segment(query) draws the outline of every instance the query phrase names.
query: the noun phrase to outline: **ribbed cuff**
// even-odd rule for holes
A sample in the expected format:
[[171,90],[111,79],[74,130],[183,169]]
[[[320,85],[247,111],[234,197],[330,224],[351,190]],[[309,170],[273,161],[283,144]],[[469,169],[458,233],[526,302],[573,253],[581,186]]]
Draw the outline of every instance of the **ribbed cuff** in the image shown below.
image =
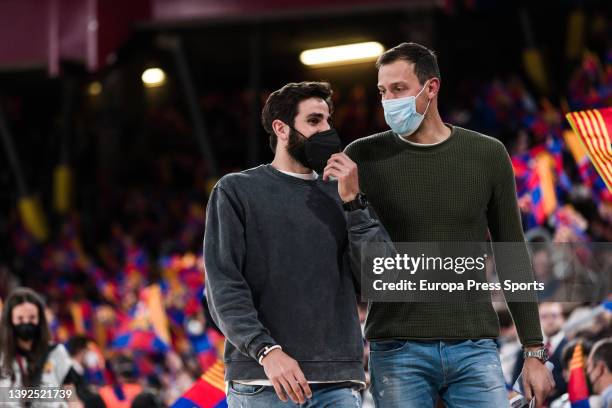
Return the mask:
[[347,221],[349,229],[358,228],[365,226],[368,226],[372,224],[377,222],[371,215],[368,208],[364,209],[358,209],[351,211],[347,212]]
[[277,344],[271,336],[266,333],[262,332],[251,340],[247,345],[246,348],[248,352],[250,357],[257,361],[258,353],[264,346],[269,345],[273,345]]

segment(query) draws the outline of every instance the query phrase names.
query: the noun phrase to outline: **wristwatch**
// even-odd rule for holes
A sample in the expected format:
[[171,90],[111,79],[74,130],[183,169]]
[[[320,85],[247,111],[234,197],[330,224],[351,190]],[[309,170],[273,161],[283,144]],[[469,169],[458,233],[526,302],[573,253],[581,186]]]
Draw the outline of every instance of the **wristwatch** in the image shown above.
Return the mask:
[[542,347],[534,351],[530,350],[523,350],[523,356],[524,360],[531,357],[535,358],[539,360],[543,363],[547,361],[548,361],[549,357],[548,352],[546,348]]
[[351,201],[344,203],[343,204],[343,209],[346,211],[353,211],[359,209],[363,209],[367,208],[368,202],[365,195],[362,193],[358,193],[355,198]]

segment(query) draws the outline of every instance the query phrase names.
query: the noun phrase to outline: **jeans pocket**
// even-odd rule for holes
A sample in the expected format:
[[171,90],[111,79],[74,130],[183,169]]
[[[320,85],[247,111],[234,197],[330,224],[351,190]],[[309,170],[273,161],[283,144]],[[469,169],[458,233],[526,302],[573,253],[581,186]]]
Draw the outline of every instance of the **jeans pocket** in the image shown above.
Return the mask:
[[484,338],[482,339],[469,339],[468,342],[473,346],[490,350],[497,350],[497,345],[493,339],[488,339]]
[[408,340],[393,339],[395,340],[386,340],[374,341],[370,342],[370,352],[392,352],[401,350],[406,344]]
[[261,393],[265,389],[266,385],[254,385],[244,384],[233,381],[231,381],[229,386],[229,390],[235,394],[239,395],[248,396],[255,395]]

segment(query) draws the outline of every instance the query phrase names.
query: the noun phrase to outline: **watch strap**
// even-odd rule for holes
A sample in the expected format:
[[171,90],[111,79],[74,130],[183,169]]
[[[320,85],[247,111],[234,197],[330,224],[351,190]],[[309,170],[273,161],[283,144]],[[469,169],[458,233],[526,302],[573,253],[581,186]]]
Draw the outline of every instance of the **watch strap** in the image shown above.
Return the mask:
[[367,200],[364,194],[362,193],[358,193],[355,198],[351,201],[344,203],[343,204],[343,209],[346,211],[352,211],[360,209],[362,210],[367,208],[368,204]]
[[536,350],[524,350],[523,353],[523,357],[524,359],[531,358],[535,358],[543,362],[547,362],[549,358],[547,349],[544,347],[542,347]]

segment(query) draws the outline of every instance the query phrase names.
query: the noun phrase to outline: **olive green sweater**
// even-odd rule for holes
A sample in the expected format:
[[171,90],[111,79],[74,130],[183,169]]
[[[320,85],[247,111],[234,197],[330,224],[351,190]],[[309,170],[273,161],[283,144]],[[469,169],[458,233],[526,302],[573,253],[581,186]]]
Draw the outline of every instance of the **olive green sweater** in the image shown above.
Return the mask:
[[[360,186],[394,242],[423,242],[454,241],[483,242],[487,240],[487,229],[493,242],[525,242],[517,202],[514,175],[510,159],[502,143],[493,138],[455,126],[449,138],[435,145],[416,145],[406,142],[390,130],[357,140],[350,144],[345,151],[358,165]],[[499,321],[491,303],[412,303],[370,302],[366,324],[366,337],[370,340],[397,338],[418,339],[445,339],[494,338],[499,335]],[[515,302],[508,304],[523,346],[543,343],[536,302]],[[524,273],[533,276],[526,246],[521,259],[508,267],[524,269]],[[503,276],[498,264],[498,273]]]

